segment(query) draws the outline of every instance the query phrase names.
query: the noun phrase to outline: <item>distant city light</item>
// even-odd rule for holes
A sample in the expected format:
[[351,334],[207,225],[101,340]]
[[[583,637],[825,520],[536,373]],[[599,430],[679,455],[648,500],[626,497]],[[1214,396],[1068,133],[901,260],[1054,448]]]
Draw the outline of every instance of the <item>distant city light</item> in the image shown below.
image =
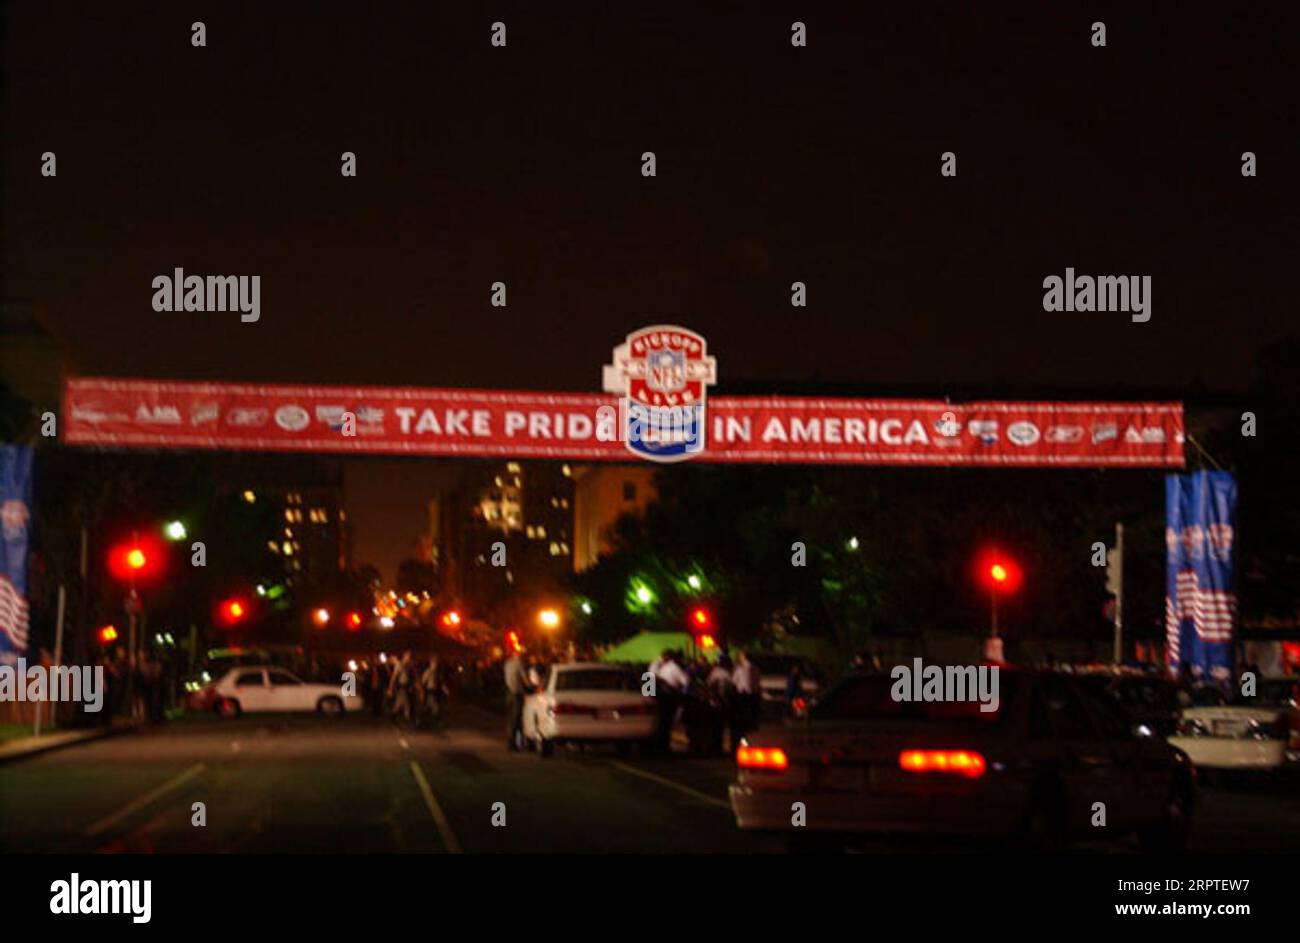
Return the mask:
[[164,533],[169,540],[176,541],[184,540],[187,535],[187,531],[183,522],[176,520],[168,522],[165,526]]
[[550,629],[558,627],[560,623],[560,617],[558,612],[554,609],[550,608],[539,610],[538,617],[538,622],[543,628]]
[[331,615],[328,609],[322,607],[317,609],[313,613],[312,618],[315,624],[320,627],[324,627],[330,620]]
[[847,546],[849,550],[854,551],[858,550],[860,546],[859,539],[855,536],[851,536],[847,542]]
[[584,600],[581,604],[580,608],[583,613],[587,615],[591,615],[593,611],[593,607],[590,602]]
[[254,503],[256,499],[255,493],[251,490],[245,490],[242,495],[244,500],[248,503]]

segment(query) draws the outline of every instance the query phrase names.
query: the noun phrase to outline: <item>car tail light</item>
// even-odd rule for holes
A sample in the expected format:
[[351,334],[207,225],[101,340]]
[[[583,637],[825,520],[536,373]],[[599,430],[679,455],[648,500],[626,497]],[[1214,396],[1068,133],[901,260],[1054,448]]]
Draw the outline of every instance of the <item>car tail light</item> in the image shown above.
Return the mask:
[[756,747],[743,744],[737,749],[736,760],[739,767],[747,769],[784,770],[788,768],[788,759],[783,749]]
[[987,766],[984,756],[976,751],[962,750],[906,750],[899,754],[899,766],[903,771],[922,773],[932,772],[954,774],[969,778],[978,778],[985,773]]

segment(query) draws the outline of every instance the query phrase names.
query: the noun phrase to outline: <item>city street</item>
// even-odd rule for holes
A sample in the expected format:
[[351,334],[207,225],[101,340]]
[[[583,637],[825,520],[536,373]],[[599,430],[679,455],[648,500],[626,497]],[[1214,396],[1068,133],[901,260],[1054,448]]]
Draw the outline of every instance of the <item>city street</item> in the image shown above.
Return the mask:
[[[494,714],[462,702],[449,731],[412,733],[368,716],[336,721],[313,717],[273,716],[226,721],[200,717],[0,766],[0,850],[7,852],[398,852],[419,853],[568,852],[743,853],[783,851],[781,840],[738,832],[724,798],[732,767],[727,760],[622,758],[610,752],[561,752],[551,760],[505,751]],[[1190,850],[1216,852],[1283,852],[1294,848],[1300,836],[1300,790],[1237,783],[1205,790]],[[1093,843],[1080,850],[1103,853],[1137,851],[1135,840]],[[206,803],[207,826],[191,825],[195,802]],[[864,849],[873,853],[915,848],[871,842]],[[505,826],[493,826],[495,803],[505,803]],[[930,846],[946,852],[967,850],[957,845]]]

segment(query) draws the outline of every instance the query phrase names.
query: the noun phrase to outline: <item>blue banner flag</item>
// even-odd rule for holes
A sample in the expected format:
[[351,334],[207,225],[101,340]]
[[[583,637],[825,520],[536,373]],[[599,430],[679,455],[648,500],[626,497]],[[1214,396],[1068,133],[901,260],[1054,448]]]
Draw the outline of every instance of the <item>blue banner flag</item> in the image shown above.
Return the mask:
[[1238,485],[1232,472],[1206,471],[1166,477],[1166,533],[1167,555],[1166,628],[1167,664],[1176,674],[1187,669],[1203,679],[1225,684],[1232,672],[1237,603],[1235,584],[1235,517]]
[[32,475],[33,451],[26,447],[0,445],[0,663],[11,664],[28,649],[29,607],[27,596],[27,563],[31,515]]

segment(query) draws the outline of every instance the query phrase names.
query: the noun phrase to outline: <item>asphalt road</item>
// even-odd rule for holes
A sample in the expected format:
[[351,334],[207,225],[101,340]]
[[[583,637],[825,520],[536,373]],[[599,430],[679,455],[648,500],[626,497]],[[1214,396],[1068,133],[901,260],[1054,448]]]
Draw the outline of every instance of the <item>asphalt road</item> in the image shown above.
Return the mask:
[[[311,715],[247,717],[232,721],[201,718],[90,743],[0,767],[0,851],[6,852],[351,853],[384,852],[434,853],[553,852],[749,853],[782,851],[783,842],[737,831],[725,798],[732,765],[726,760],[623,758],[609,751],[561,752],[551,759],[506,751],[498,718],[464,703],[445,732],[412,732],[364,715],[332,720]],[[1237,785],[1207,789],[1194,832],[1193,851],[1292,852],[1300,848],[1300,792],[1291,787]],[[1082,845],[1082,852],[1133,852],[1134,840]],[[194,825],[193,803],[205,805],[206,825]],[[868,844],[868,852],[894,851],[896,844]]]

